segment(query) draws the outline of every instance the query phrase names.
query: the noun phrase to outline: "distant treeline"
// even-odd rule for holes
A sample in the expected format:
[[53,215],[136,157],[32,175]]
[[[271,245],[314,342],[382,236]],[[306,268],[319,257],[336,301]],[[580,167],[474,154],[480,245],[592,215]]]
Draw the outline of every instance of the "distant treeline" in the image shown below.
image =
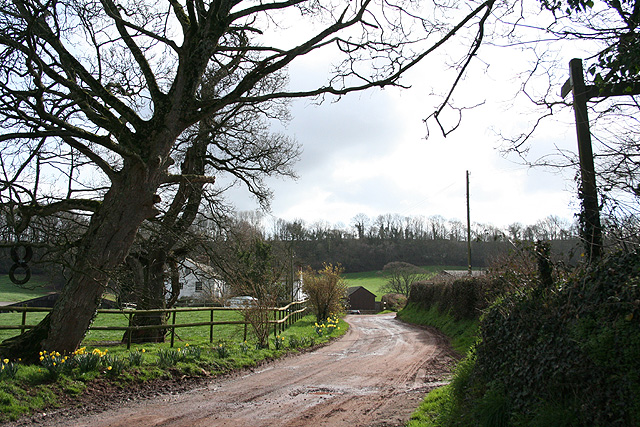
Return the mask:
[[[454,266],[467,266],[467,242],[446,240],[416,240],[412,239],[396,240],[387,239],[377,240],[346,238],[335,239],[327,238],[320,240],[311,240],[290,242],[295,263],[301,265],[309,265],[317,269],[324,263],[342,264],[346,272],[356,272],[380,270],[389,262],[402,261],[421,266],[431,265]],[[486,268],[495,260],[515,249],[510,241],[474,241],[471,245],[471,261],[474,268]],[[579,256],[579,242],[576,238],[568,240],[555,240],[550,243],[555,257],[570,262]]]
[[[448,220],[440,216],[402,216],[395,214],[388,214],[370,218],[363,214],[356,215],[349,226],[343,224],[333,225],[326,222],[316,222],[308,224],[301,220],[287,221],[277,218],[271,227],[265,227],[260,212],[241,212],[222,229],[220,224],[204,220],[194,225],[191,233],[201,241],[225,239],[230,229],[252,228],[266,240],[279,248],[287,263],[319,269],[323,263],[341,264],[347,272],[355,272],[381,270],[388,262],[401,261],[417,265],[467,266],[467,238],[466,225],[457,220]],[[486,224],[472,223],[471,238],[472,267],[484,268],[489,266],[494,259],[514,249],[519,242],[551,241],[553,254],[568,261],[579,254],[576,225],[556,217],[550,216],[531,225],[514,223],[503,229]],[[62,243],[66,244],[74,239],[77,228],[83,224],[78,218],[73,217],[51,223],[44,220],[32,221],[31,227],[23,234],[23,241],[34,242],[34,258],[30,264],[33,274],[49,273],[59,277],[60,268],[51,263],[56,257],[43,247],[55,247]],[[7,274],[13,263],[9,255],[9,249],[0,247],[0,274]],[[15,238],[10,227],[0,217],[0,242],[7,244]],[[69,256],[66,246],[60,246],[59,252]],[[193,252],[197,254],[197,246],[193,246]]]
[[[388,262],[401,261],[417,265],[468,266],[468,258],[466,226],[457,220],[447,220],[440,216],[425,217],[421,216],[405,217],[393,214],[381,215],[372,219],[361,213],[352,219],[351,226],[333,226],[325,222],[318,222],[308,225],[303,220],[287,221],[279,219],[275,221],[272,233],[267,233],[269,240],[286,245],[298,265],[309,265],[317,269],[324,262],[342,264],[347,272],[355,272],[381,270]],[[471,262],[473,267],[486,268],[498,257],[507,253],[517,245],[540,240],[552,242],[551,246],[554,256],[570,262],[580,256],[580,245],[575,225],[552,215],[531,225],[513,224],[504,229],[485,224],[473,223],[471,229]]]

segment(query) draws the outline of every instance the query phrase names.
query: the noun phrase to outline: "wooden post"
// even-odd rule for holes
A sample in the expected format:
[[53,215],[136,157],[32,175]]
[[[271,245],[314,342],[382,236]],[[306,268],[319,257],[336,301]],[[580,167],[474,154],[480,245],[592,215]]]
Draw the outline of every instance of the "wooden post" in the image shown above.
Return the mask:
[[274,337],[277,337],[278,326],[277,319],[277,310],[274,309]]
[[209,334],[210,336],[210,343],[214,342],[213,341],[213,327],[214,315],[214,311],[212,307],[210,314],[210,322],[211,322]]
[[582,230],[587,249],[586,255],[590,261],[599,259],[602,252],[602,234],[594,164],[591,137],[587,107],[587,102],[589,98],[588,91],[584,79],[582,60],[574,58],[569,63],[571,88],[573,96],[573,102],[576,124],[581,180],[579,191],[579,195],[582,200]]
[[127,349],[129,350],[131,347],[132,339],[133,313],[129,313],[128,325],[127,334]]
[[589,261],[596,260],[601,256],[603,247],[602,234],[597,193],[596,179],[587,107],[587,101],[592,98],[603,97],[640,95],[640,84],[633,82],[623,82],[616,84],[610,84],[594,86],[585,84],[582,63],[582,59],[574,58],[569,63],[570,76],[561,89],[561,96],[565,98],[572,91],[578,143],[578,148],[581,178],[580,195],[582,202],[583,229],[581,231],[587,247],[587,256]]
[[176,315],[176,311],[173,311],[172,319],[171,338],[170,342],[170,346],[172,349],[174,345],[175,335],[175,331]]
[[[25,332],[26,318],[27,311],[26,310],[22,312],[22,326],[20,334],[22,335]],[[22,306],[25,307],[27,306]]]
[[467,212],[467,249],[468,271],[468,275],[472,275],[471,251],[471,233],[470,229],[471,225],[470,216],[470,205],[469,182],[469,172],[467,169],[466,174],[466,190]]

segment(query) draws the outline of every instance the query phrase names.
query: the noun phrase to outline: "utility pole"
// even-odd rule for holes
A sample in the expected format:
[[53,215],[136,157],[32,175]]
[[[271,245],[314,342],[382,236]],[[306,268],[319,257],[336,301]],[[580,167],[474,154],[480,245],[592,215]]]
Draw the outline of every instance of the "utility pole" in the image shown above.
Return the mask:
[[600,258],[603,247],[602,232],[596,182],[596,177],[587,107],[587,103],[591,98],[640,94],[640,87],[636,84],[629,84],[598,86],[586,86],[584,79],[582,60],[575,58],[569,62],[570,76],[561,89],[561,96],[565,98],[572,91],[577,134],[581,181],[579,189],[579,195],[582,207],[581,218],[582,235],[586,245],[586,255],[589,261],[594,261]]
[[470,206],[469,183],[469,172],[467,169],[466,174],[466,191],[467,213],[467,248],[468,270],[468,275],[472,275],[471,251],[471,233],[470,226],[471,228],[470,215]]

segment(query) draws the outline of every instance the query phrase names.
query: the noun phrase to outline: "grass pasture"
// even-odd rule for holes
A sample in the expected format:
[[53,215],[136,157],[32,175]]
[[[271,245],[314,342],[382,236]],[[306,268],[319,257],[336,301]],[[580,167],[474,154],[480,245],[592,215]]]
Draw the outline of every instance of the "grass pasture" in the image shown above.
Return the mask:
[[[209,344],[209,326],[189,326],[187,327],[176,327],[175,332],[175,345],[179,346],[182,341],[191,345],[204,345]],[[82,344],[88,346],[102,345],[122,341],[124,330],[89,330]],[[240,324],[230,325],[213,325],[213,341],[228,341],[244,337],[244,325]],[[128,316],[120,313],[98,313],[91,327],[126,327],[128,323]],[[176,325],[182,324],[208,322],[210,321],[210,311],[176,312]],[[241,312],[236,310],[214,311],[214,321],[239,321],[243,320]],[[0,325],[20,325],[22,321],[22,312],[10,312],[8,313],[0,313]],[[27,312],[25,325],[35,325],[47,314],[44,312]],[[0,329],[0,341],[19,334],[19,329]],[[172,320],[170,316],[168,323],[171,324]]]
[[[349,287],[356,286],[362,286],[376,295],[376,301],[380,301],[382,296],[388,292],[383,289],[387,282],[387,278],[382,270],[375,271],[354,273],[348,273],[344,274],[345,281]],[[433,277],[442,270],[466,270],[466,267],[454,266],[421,266],[421,267],[429,277]]]
[[383,288],[387,281],[382,272],[383,271],[370,271],[372,272],[348,273],[343,275],[346,283],[348,287],[362,286],[376,295],[376,301],[380,301],[381,297],[386,293]]
[[21,286],[16,285],[11,282],[8,275],[0,275],[0,302],[9,302],[11,303],[18,302],[46,295],[49,292],[43,287],[47,285],[46,280],[38,276],[32,276],[30,281],[26,284]]

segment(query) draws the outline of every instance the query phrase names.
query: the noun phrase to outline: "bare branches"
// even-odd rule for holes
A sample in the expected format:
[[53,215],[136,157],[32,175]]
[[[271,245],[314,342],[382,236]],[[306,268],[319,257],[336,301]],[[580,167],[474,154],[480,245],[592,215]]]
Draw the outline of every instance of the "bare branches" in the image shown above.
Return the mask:
[[[482,8],[486,8],[478,23],[478,28],[477,33],[468,54],[465,59],[463,64],[459,71],[457,76],[444,100],[438,109],[433,113],[431,115],[436,121],[442,132],[445,137],[457,129],[460,124],[462,117],[461,113],[462,109],[458,109],[459,117],[457,124],[452,127],[447,131],[442,124],[439,118],[440,115],[444,109],[449,106],[450,99],[465,74],[468,67],[471,62],[476,55],[482,44],[484,38],[486,22],[493,12],[494,1],[488,1],[482,5]],[[475,12],[473,16],[481,10],[479,7]]]

